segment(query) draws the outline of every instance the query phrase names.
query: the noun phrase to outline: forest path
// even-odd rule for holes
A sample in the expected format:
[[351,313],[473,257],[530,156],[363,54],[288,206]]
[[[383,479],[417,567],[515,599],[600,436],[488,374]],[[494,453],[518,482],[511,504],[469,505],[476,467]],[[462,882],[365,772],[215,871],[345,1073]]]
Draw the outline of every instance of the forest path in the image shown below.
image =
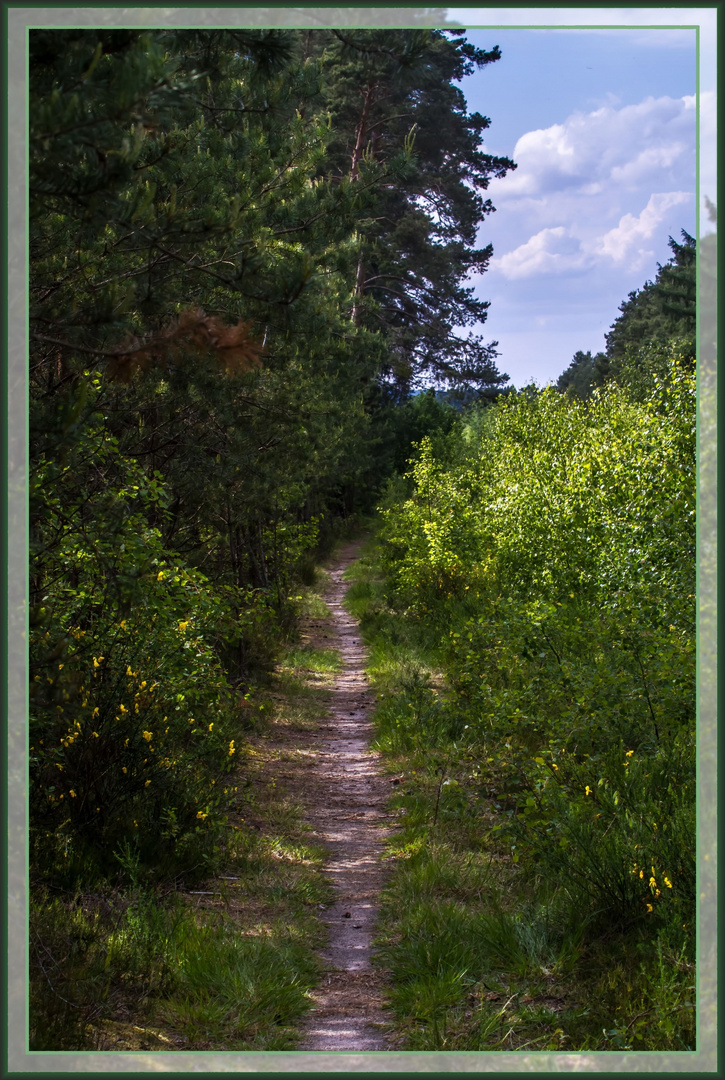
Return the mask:
[[327,568],[331,581],[321,595],[331,611],[331,619],[302,621],[303,645],[338,649],[344,665],[330,686],[329,705],[314,736],[315,752],[306,758],[305,816],[314,831],[315,839],[332,853],[324,871],[334,887],[334,902],[320,914],[328,930],[328,942],[321,954],[325,970],[320,986],[313,992],[314,1005],[304,1024],[300,1051],[378,1051],[390,1049],[381,1031],[385,1021],[382,1006],[384,975],[371,964],[373,935],[385,873],[381,858],[389,820],[385,811],[389,788],[379,769],[378,757],[369,747],[373,729],[370,717],[374,703],[365,672],[366,653],[357,622],[342,606],[346,588],[342,575],[359,557],[361,542],[347,544]]

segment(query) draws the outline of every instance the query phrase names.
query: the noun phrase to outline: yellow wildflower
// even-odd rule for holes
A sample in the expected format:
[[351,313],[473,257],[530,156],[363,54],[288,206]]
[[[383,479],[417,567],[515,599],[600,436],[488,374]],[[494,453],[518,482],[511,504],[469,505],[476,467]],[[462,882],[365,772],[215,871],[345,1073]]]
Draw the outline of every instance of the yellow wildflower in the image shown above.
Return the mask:
[[149,731],[144,731],[143,733],[143,737],[148,743],[151,740],[153,733]]
[[652,905],[648,903],[647,906],[647,912],[650,913],[653,911],[653,907]]
[[189,624],[189,620],[185,620],[187,621],[179,621],[178,625],[178,629],[183,632]]
[[232,756],[235,752],[234,741],[233,739],[230,743],[228,756]]
[[151,780],[150,779],[145,782],[145,786],[149,786],[151,782]]
[[591,791],[591,789],[589,785],[586,785],[585,792],[586,796],[589,796]]
[[72,798],[76,798],[77,797],[75,791],[72,789],[70,789],[69,794]]
[[101,662],[106,658],[102,656],[97,657],[99,658],[93,657],[93,662],[94,668],[98,668],[99,667]]
[[157,581],[161,581],[163,579],[164,575],[164,571],[162,569],[157,575]]
[[668,877],[664,876],[663,878],[664,882],[668,888],[672,888],[672,884]]
[[208,816],[207,813],[205,813],[201,811],[199,811],[196,815],[198,819],[204,819]]
[[213,722],[209,724],[208,731],[211,732],[213,728]]
[[122,767],[122,772],[125,774],[127,774],[127,767],[123,766],[125,767]]

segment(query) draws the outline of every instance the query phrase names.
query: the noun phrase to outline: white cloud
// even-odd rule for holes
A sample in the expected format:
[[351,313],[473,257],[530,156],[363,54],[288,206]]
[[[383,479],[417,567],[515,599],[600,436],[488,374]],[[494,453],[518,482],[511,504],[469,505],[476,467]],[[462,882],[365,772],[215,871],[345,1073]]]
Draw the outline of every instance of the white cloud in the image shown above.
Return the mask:
[[633,190],[649,185],[650,189],[662,186],[662,171],[668,170],[668,187],[694,187],[695,153],[695,116],[692,97],[679,98],[661,97],[618,108],[610,103],[588,113],[574,112],[564,123],[525,133],[519,138],[512,155],[518,166],[517,171],[490,185],[498,205],[523,196],[532,196],[565,190],[595,193],[605,185]]
[[604,234],[594,246],[594,250],[600,252],[620,264],[628,261],[632,268],[639,268],[654,259],[654,253],[641,247],[643,242],[652,238],[659,226],[673,206],[690,201],[693,195],[686,192],[653,193],[647,205],[636,218],[630,213],[623,216],[616,227]]
[[491,269],[499,269],[507,279],[513,279],[529,277],[540,274],[562,273],[574,269],[582,264],[584,257],[579,241],[563,225],[551,228],[544,228],[514,250],[491,261]]
[[[497,225],[507,224],[504,247],[495,239],[491,270],[510,280],[556,276],[588,271],[596,266],[632,272],[654,265],[662,250],[662,233],[678,231],[676,206],[694,202],[696,154],[694,96],[649,98],[637,104],[620,107],[608,103],[589,113],[574,112],[562,123],[525,133],[519,138],[512,156],[518,163],[517,171],[490,185],[491,196],[501,212]],[[703,125],[714,111],[707,95],[701,97]]]
[[660,226],[674,206],[692,201],[692,193],[681,192],[653,193],[638,216],[628,213],[622,216],[616,226],[604,233],[587,238],[578,237],[573,229],[564,226],[548,227],[540,230],[512,251],[492,259],[491,270],[499,270],[505,278],[512,280],[544,275],[565,274],[590,268],[604,261],[619,266],[626,263],[628,270],[639,270],[656,260],[654,251],[642,245],[656,236]]

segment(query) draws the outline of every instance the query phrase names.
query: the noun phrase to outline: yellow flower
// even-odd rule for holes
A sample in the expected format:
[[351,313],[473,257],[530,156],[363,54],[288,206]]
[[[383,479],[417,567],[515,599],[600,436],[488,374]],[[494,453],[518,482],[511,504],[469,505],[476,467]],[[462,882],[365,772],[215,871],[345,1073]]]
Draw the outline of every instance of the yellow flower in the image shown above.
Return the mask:
[[228,756],[232,756],[235,752],[234,741],[233,739],[230,743]]
[[664,882],[668,888],[672,888],[672,884],[668,877],[664,876],[663,878]]
[[657,884],[655,878],[651,877],[649,881],[649,884],[651,888],[655,888],[656,889]]
[[99,667],[101,662],[106,658],[102,656],[97,657],[99,658],[93,657],[93,662],[94,668],[98,668]]
[[205,813],[201,811],[199,811],[196,815],[198,819],[204,819],[208,816],[207,813]]
[[591,791],[591,789],[589,785],[586,785],[585,792],[586,796],[589,796]]
[[75,791],[72,789],[70,789],[69,794],[72,798],[76,798],[77,797]]
[[95,707],[92,714],[92,718],[98,717],[99,713],[99,707]]
[[627,751],[625,756],[629,758],[630,757],[634,754],[634,751],[632,750],[628,750],[630,751]]
[[648,903],[647,906],[647,912],[650,913],[653,911],[653,907],[652,905]]
[[148,742],[150,742],[153,733],[149,731],[144,731],[143,734],[143,738]]
[[126,627],[126,621],[125,619],[120,622],[120,627],[121,629],[125,629]]
[[180,621],[178,624],[178,629],[181,631],[185,631],[185,630],[188,625],[189,621],[188,620],[186,621]]
[[149,786],[151,782],[151,780],[150,779],[145,782],[145,786]]
[[125,767],[122,767],[122,772],[125,774],[127,774],[127,767],[123,766]]
[[641,879],[643,878],[643,870],[640,870],[639,873],[640,880]]
[[128,711],[127,709],[123,703],[120,704],[119,710],[122,716],[124,714]]
[[208,731],[211,732],[213,728],[213,722],[209,724]]
[[164,571],[162,569],[157,575],[157,581],[161,581],[163,579],[164,575]]

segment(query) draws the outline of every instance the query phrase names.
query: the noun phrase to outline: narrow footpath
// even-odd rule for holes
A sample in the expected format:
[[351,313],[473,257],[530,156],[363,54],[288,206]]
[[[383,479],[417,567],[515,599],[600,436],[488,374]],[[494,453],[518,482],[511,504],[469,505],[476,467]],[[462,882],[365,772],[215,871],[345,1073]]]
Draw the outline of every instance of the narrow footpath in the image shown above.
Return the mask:
[[346,589],[342,574],[359,556],[359,542],[344,547],[330,571],[331,583],[323,596],[333,616],[324,622],[325,641],[319,640],[320,625],[311,624],[303,629],[305,644],[338,648],[344,664],[331,687],[329,711],[320,718],[315,755],[308,760],[310,787],[318,796],[307,804],[306,815],[318,841],[332,852],[325,871],[333,883],[336,901],[320,914],[330,933],[326,949],[322,952],[325,974],[304,1027],[301,1051],[383,1051],[391,1049],[381,1030],[386,1018],[382,1010],[383,976],[371,964],[372,940],[384,874],[381,858],[389,819],[384,812],[389,789],[379,770],[377,755],[369,749],[373,700],[365,673],[366,654],[357,623],[341,606]]

